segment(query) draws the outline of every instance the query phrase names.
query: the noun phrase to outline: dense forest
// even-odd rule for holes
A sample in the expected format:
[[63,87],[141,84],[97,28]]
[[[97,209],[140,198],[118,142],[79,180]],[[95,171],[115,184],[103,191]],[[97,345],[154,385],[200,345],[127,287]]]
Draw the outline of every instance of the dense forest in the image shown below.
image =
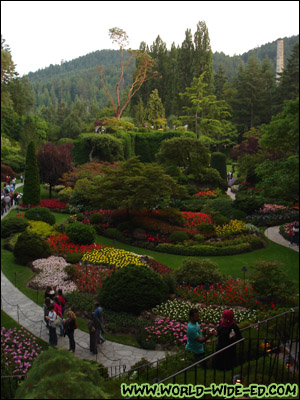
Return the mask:
[[[61,65],[51,65],[47,68],[20,77],[15,69],[8,44],[1,37],[1,140],[2,144],[1,161],[18,172],[23,171],[27,144],[33,140],[39,149],[46,141],[60,143],[65,140],[75,140],[83,133],[95,132],[94,120],[107,121],[106,132],[134,129],[142,131],[145,127],[166,128],[192,131],[210,150],[225,151],[242,142],[245,132],[271,122],[272,118],[283,110],[284,101],[297,99],[299,92],[299,49],[298,36],[284,38],[285,69],[278,83],[275,79],[276,42],[269,43],[238,56],[229,57],[222,53],[212,53],[208,31],[205,21],[197,23],[196,31],[186,30],[181,46],[172,45],[170,50],[158,35],[152,46],[142,42],[129,63],[132,53],[124,49],[123,56],[124,73],[120,76],[120,51],[110,50],[97,51],[68,62],[62,61]],[[145,80],[119,116],[114,108],[113,103],[125,104],[131,84],[144,68],[146,73],[155,68],[155,72]],[[117,116],[118,123],[112,119]]]

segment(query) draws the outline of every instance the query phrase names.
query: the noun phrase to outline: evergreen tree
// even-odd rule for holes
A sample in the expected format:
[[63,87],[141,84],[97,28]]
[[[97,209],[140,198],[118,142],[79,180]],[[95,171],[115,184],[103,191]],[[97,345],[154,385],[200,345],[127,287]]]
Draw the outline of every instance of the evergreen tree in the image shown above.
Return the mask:
[[24,204],[29,205],[36,205],[40,204],[40,185],[39,172],[36,154],[36,148],[33,141],[28,144],[25,166],[25,176],[23,192],[23,198],[22,200]]
[[213,91],[213,76],[212,57],[212,53],[210,45],[209,33],[205,21],[200,21],[197,25],[197,29],[194,35],[194,43],[193,66],[193,77],[198,76],[205,72],[204,82],[207,84],[207,90],[210,95]]
[[165,112],[164,107],[158,93],[158,89],[154,89],[149,99],[146,110],[146,114],[147,120],[156,128],[161,126],[159,125],[165,124]]

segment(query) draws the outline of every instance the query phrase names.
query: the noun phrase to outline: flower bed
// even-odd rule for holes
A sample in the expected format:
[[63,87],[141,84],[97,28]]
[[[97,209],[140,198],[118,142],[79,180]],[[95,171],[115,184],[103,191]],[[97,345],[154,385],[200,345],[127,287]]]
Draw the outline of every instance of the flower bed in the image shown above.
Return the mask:
[[170,240],[166,237],[161,235],[149,234],[138,233],[130,232],[127,230],[123,230],[122,232],[124,236],[124,237],[129,238],[134,240],[145,241],[149,243],[153,243],[157,244],[162,243],[170,243]]
[[189,228],[191,229],[195,228],[202,223],[212,223],[211,216],[208,214],[203,213],[199,212],[188,212],[182,211],[182,214],[185,219],[185,221],[184,226]]
[[57,200],[53,200],[49,199],[47,200],[41,200],[40,206],[42,207],[46,207],[50,209],[55,209],[64,210],[66,208],[67,204],[63,202]]
[[147,342],[151,341],[162,344],[171,344],[177,346],[187,341],[186,331],[187,327],[187,323],[181,323],[176,321],[169,318],[165,318],[167,319],[162,319],[155,321],[153,325],[144,328],[147,334],[144,340]]
[[298,221],[294,221],[287,224],[280,226],[279,232],[285,239],[290,241],[292,237],[294,232],[293,233],[293,228],[294,224]]
[[14,328],[7,329],[3,326],[1,329],[1,375],[22,375],[26,374],[34,361],[42,351],[42,349],[36,342],[35,337],[21,327],[20,329]]
[[226,236],[234,234],[237,234],[246,231],[247,229],[244,222],[240,221],[235,219],[236,220],[231,220],[228,224],[220,225],[219,224],[216,228],[216,232],[218,237],[222,236]]
[[185,286],[181,285],[176,288],[176,294],[181,297],[187,300],[201,302],[201,303],[223,305],[240,306],[249,307],[252,302],[252,298],[254,297],[254,293],[252,285],[239,279],[233,279],[225,281],[224,285],[220,284],[210,285],[209,290],[207,291],[203,289],[204,285],[199,286],[194,288],[189,285]]
[[[224,306],[209,306],[204,308],[197,306],[197,304],[186,301],[172,300],[168,300],[167,302],[160,305],[152,309],[153,313],[178,321],[185,322],[189,320],[189,312],[191,308],[198,308],[200,317],[199,322],[207,324],[218,324],[221,320],[223,311],[227,308]],[[245,320],[250,320],[256,317],[256,310],[235,310],[231,308],[234,312],[234,319],[237,323],[241,322]]]
[[82,256],[82,261],[87,261],[93,264],[101,264],[109,266],[114,266],[118,268],[122,268],[126,266],[131,264],[138,265],[145,265],[145,263],[141,260],[141,256],[136,255],[133,253],[122,250],[111,248],[106,247],[98,250],[92,250],[91,252],[87,252]]
[[76,268],[74,276],[77,287],[80,292],[84,292],[91,293],[95,294],[101,289],[103,282],[113,271],[113,269],[109,269],[105,267],[101,266],[97,266],[76,264]]
[[77,289],[76,284],[68,279],[68,276],[64,269],[68,264],[63,257],[59,257],[52,256],[46,259],[38,259],[33,261],[32,266],[35,271],[40,272],[30,281],[30,286],[41,288],[45,288],[48,286],[53,286],[53,288],[60,288],[66,293],[71,292]]
[[66,253],[83,253],[92,251],[96,249],[101,249],[109,246],[100,244],[82,245],[72,243],[68,241],[69,239],[67,235],[63,234],[59,235],[55,235],[57,236],[51,235],[47,240],[48,244],[49,243],[51,250],[57,253],[63,254]]
[[213,198],[217,196],[217,194],[215,190],[209,190],[205,191],[201,191],[197,193],[194,194],[193,197],[206,197]]

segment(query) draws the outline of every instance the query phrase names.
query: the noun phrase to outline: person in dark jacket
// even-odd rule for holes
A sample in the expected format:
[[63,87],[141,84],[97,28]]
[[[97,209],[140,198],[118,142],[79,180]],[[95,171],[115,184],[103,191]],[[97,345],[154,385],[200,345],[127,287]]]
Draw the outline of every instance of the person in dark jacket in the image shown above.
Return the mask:
[[[240,331],[234,320],[233,321],[234,315],[231,310],[225,310],[222,315],[222,320],[218,326],[215,334],[218,336],[218,340],[216,348],[216,351],[220,350],[229,345],[242,338]],[[235,366],[236,358],[236,346],[232,346],[232,347],[220,353],[215,357],[214,362],[215,368],[222,370],[227,370],[231,369]]]
[[69,351],[75,352],[75,347],[74,332],[77,327],[77,324],[75,312],[69,311],[67,313],[67,319],[64,320],[64,337],[67,335],[69,339]]
[[93,354],[97,354],[98,352],[97,347],[100,329],[99,323],[99,319],[97,317],[95,312],[92,312],[88,323],[88,327],[90,335],[90,350]]

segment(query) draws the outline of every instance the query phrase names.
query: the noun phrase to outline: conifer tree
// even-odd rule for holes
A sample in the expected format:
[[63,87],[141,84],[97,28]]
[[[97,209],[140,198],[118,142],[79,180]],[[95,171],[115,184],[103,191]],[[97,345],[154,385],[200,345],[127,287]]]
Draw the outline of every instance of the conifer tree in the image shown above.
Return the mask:
[[36,149],[33,141],[28,144],[26,159],[25,168],[25,176],[23,194],[23,204],[29,205],[36,205],[40,204],[40,183],[39,172],[36,154]]

